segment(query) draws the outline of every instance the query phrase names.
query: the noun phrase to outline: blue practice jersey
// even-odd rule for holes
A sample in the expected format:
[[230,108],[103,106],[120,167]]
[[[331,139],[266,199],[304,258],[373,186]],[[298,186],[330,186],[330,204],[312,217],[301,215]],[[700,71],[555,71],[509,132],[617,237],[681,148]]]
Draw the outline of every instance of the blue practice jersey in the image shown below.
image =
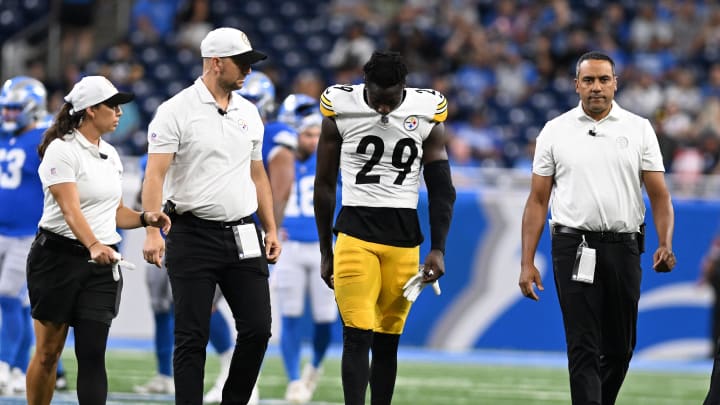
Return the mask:
[[267,168],[270,158],[276,148],[281,147],[286,147],[295,150],[297,147],[297,133],[293,128],[286,124],[278,121],[267,123],[265,125],[263,140],[262,156],[265,167]]
[[37,150],[45,128],[36,128],[17,136],[5,134],[0,135],[0,208],[0,234],[7,236],[30,236],[36,234],[38,223],[42,214],[44,199],[43,189],[38,172],[40,161]]
[[283,227],[288,234],[288,239],[293,241],[308,242],[314,242],[319,240],[314,217],[314,206],[313,201],[314,183],[316,171],[316,153],[314,153],[304,161],[297,160],[295,166],[295,180],[285,209],[284,216]]

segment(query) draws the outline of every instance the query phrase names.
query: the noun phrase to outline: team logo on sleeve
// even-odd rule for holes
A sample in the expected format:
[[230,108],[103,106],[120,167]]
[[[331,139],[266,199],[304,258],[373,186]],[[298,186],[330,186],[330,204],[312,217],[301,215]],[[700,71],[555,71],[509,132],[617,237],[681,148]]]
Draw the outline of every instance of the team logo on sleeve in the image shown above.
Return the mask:
[[418,126],[419,125],[419,121],[417,117],[413,115],[412,116],[408,116],[404,121],[403,125],[406,130],[411,131],[415,130]]

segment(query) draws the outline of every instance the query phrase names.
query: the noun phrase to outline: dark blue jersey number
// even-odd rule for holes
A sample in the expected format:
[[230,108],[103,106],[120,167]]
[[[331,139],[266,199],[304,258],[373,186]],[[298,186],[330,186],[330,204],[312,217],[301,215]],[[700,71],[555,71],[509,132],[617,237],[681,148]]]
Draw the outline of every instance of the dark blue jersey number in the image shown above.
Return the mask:
[[[380,175],[371,175],[369,174],[375,165],[379,163],[384,151],[384,144],[383,139],[377,136],[370,135],[362,138],[359,143],[355,153],[368,154],[369,145],[372,145],[372,152],[369,159],[363,166],[356,176],[356,184],[374,184],[380,182]],[[401,170],[393,183],[397,185],[401,185],[412,168],[414,162],[418,155],[418,149],[414,141],[408,137],[397,142],[393,151],[392,160],[392,165]],[[409,149],[409,153],[406,159],[402,160],[407,147]]]

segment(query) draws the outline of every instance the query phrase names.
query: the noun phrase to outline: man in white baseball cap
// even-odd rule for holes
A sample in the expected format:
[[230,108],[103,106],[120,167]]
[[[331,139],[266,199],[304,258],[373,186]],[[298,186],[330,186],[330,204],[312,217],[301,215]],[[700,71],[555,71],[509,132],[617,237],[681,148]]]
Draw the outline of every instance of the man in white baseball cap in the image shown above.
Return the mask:
[[203,58],[216,57],[231,57],[237,64],[250,65],[268,58],[264,53],[254,50],[246,34],[238,29],[226,27],[222,27],[209,32],[201,43],[201,55]]
[[[272,192],[262,159],[264,125],[256,106],[234,91],[242,87],[254,64],[267,56],[253,49],[246,35],[235,28],[219,28],[207,34],[200,47],[203,66],[202,76],[191,85],[160,105],[148,129],[148,159],[142,191],[142,207],[160,207],[164,200],[173,222],[173,229],[164,240],[160,232],[148,231],[143,250],[145,260],[160,267],[163,257],[173,291],[175,322],[175,345],[173,365],[176,404],[199,404],[203,402],[203,381],[211,311],[215,289],[219,285],[236,321],[237,338],[222,391],[222,403],[249,404],[270,335],[271,318],[268,278],[268,263],[274,263],[280,255],[281,247],[273,214]],[[259,223],[252,217],[256,212]]]

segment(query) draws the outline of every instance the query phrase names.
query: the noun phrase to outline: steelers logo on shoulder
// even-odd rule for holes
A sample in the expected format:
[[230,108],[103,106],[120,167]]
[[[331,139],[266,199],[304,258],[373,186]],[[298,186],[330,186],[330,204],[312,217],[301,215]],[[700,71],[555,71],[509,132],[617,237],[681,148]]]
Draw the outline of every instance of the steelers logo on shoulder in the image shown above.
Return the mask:
[[418,127],[419,121],[417,117],[413,115],[411,115],[406,118],[403,123],[404,128],[409,131],[413,131],[414,130]]

